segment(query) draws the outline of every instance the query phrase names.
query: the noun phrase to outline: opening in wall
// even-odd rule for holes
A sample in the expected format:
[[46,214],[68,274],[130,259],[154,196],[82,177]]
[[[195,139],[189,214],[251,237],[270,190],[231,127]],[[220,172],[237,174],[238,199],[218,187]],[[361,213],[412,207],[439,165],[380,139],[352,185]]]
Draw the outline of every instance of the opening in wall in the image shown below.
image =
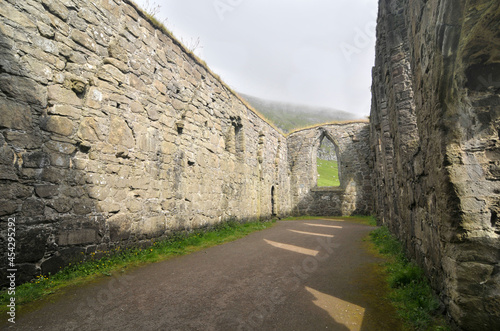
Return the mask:
[[327,136],[323,136],[320,140],[320,144],[317,151],[317,156],[316,160],[317,168],[317,187],[336,187],[340,186],[340,177],[339,168],[340,161],[338,157],[338,148]]
[[275,188],[273,185],[271,188],[271,214],[273,217],[277,215],[276,210],[277,209],[276,206]]

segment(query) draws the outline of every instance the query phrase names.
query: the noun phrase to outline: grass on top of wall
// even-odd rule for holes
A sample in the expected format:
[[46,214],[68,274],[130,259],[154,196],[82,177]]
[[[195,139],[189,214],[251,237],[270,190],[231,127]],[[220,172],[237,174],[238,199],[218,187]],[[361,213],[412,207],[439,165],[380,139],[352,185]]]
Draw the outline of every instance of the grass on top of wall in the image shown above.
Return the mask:
[[[178,233],[167,240],[151,242],[151,246],[144,248],[134,248],[121,251],[120,249],[113,252],[102,252],[106,255],[99,259],[90,258],[86,261],[76,264],[71,264],[54,275],[44,276],[38,276],[34,281],[17,286],[15,295],[17,308],[39,299],[55,294],[70,286],[88,283],[100,277],[123,273],[129,269],[147,264],[162,261],[173,257],[191,253],[241,238],[253,232],[262,230],[270,227],[276,222],[253,222],[241,223],[232,221],[219,224],[208,230],[196,230],[190,233]],[[5,315],[10,298],[8,291],[1,291],[0,296],[0,314]]]
[[443,316],[439,314],[440,304],[421,268],[406,258],[402,246],[396,238],[391,235],[387,227],[380,227],[370,233],[370,238],[379,252],[388,261],[385,265],[388,283],[391,289],[389,294],[389,298],[395,307],[399,315],[405,323],[406,327],[411,330],[450,330],[448,325]]

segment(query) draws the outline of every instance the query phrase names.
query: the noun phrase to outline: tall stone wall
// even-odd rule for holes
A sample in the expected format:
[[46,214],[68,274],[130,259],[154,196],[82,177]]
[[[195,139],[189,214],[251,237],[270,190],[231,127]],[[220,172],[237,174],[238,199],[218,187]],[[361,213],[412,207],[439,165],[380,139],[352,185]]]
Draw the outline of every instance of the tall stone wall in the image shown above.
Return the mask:
[[500,327],[500,249],[499,232],[500,150],[500,84],[500,3],[495,0],[467,1],[380,0],[377,34],[376,63],[373,72],[373,97],[371,117],[371,144],[374,166],[375,208],[379,217],[404,243],[410,256],[423,266],[434,287],[447,307],[451,317],[463,330],[491,330]]
[[[7,256],[7,220],[15,220],[18,281],[26,281],[40,272],[53,274],[62,266],[90,254],[111,250],[119,246],[136,245],[167,236],[172,231],[202,227],[230,219],[248,220],[288,214],[290,207],[287,146],[285,137],[243,104],[224,84],[167,34],[154,27],[128,0],[4,0],[0,5],[0,256]],[[2,262],[2,274],[7,270]]]
[[[288,136],[288,156],[290,165],[292,210],[294,215],[340,215],[371,214],[373,206],[372,201],[370,166],[369,124],[364,122],[324,125],[295,132]],[[340,181],[340,187],[317,187],[317,165],[316,161],[318,150],[323,139],[329,139],[336,147]]]

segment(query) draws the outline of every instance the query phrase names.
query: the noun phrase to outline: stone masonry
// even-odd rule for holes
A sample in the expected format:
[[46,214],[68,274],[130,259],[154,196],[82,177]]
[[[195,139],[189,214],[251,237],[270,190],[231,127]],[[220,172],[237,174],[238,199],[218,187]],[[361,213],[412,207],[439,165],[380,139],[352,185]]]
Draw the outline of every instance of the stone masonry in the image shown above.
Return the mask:
[[[25,282],[40,274],[55,273],[62,267],[90,255],[98,255],[114,249],[147,244],[176,232],[207,227],[226,220],[243,221],[289,215],[292,209],[290,179],[295,167],[289,168],[288,139],[250,108],[202,63],[167,33],[156,27],[130,0],[28,0],[24,1],[6,0],[0,4],[0,255],[7,258],[7,220],[16,221],[16,252],[17,282]],[[335,135],[344,135],[342,143],[357,135],[352,125],[347,125],[348,135],[341,133],[344,127],[340,125],[328,130],[340,130]],[[6,263],[0,267],[0,286],[6,282]]]
[[[295,131],[288,136],[288,160],[291,171],[291,186],[292,214],[297,216],[304,215],[353,215],[370,214],[372,210],[372,203],[371,180],[369,164],[370,159],[369,126],[368,122],[354,122],[350,123],[322,125],[315,128]],[[316,163],[318,150],[323,139],[327,139],[334,144],[337,152],[340,182],[340,187],[317,187],[317,167]]]
[[371,144],[374,166],[375,211],[382,222],[403,241],[410,256],[422,266],[456,325],[465,330],[491,330],[500,328],[500,223],[499,219],[500,109],[500,4],[497,0],[471,1],[441,0],[380,0],[375,67],[373,71],[371,126]]
[[[204,227],[229,219],[247,220],[270,218],[272,211],[280,216],[288,214],[290,207],[286,138],[249,108],[215,76],[175,40],[155,27],[130,1],[36,0],[19,1],[0,1],[0,177],[1,255],[6,256],[6,231],[8,218],[16,220],[18,281],[26,281],[40,273],[55,273],[60,267],[81,259],[85,255],[148,242],[167,236],[174,231]],[[2,283],[6,280],[2,263]]]
[[[410,258],[422,266],[454,323],[463,330],[492,330],[500,327],[500,53],[500,3],[496,0],[380,0],[370,122],[352,122],[323,125],[283,135],[246,104],[176,40],[152,22],[129,0],[2,0],[0,6],[0,256],[7,258],[7,222],[15,220],[17,282],[25,282],[37,275],[57,272],[59,268],[88,256],[121,247],[145,245],[176,232],[208,227],[226,220],[249,220],[292,215],[346,215],[375,213],[403,242]],[[335,145],[339,166],[340,188],[317,188],[317,151],[323,138]],[[6,283],[6,266],[0,264],[0,287]]]

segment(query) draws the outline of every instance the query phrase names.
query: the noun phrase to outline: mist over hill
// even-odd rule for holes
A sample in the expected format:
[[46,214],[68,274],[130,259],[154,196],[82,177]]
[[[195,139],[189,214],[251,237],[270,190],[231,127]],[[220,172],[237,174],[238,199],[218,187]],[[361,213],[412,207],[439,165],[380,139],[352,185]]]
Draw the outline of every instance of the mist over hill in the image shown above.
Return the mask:
[[359,118],[354,114],[326,107],[319,107],[304,105],[282,102],[267,100],[241,93],[238,94],[265,117],[286,133],[295,129],[326,122],[352,120]]

